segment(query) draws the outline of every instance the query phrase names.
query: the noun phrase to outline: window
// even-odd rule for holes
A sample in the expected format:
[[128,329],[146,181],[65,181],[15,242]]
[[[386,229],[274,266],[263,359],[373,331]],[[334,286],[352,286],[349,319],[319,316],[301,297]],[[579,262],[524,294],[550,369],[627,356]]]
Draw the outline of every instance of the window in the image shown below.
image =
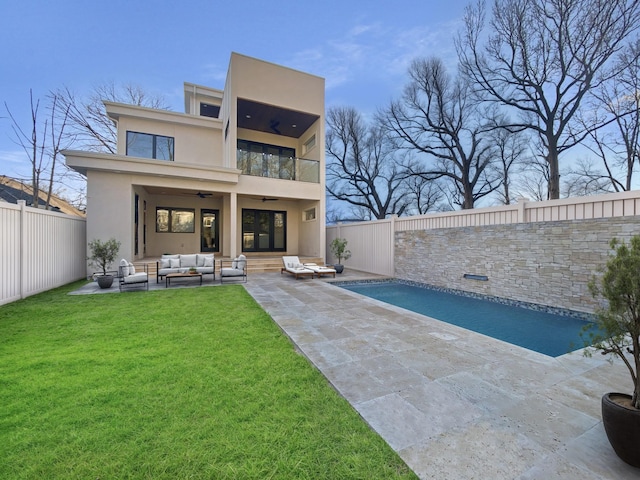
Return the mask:
[[156,232],[161,233],[195,233],[195,209],[185,209],[162,207],[157,207],[156,212]]
[[316,144],[316,136],[314,133],[303,145],[303,155],[307,154]]
[[205,103],[201,103],[200,106],[200,116],[202,116],[214,118],[218,118],[220,110],[220,106],[213,105]]
[[286,251],[286,212],[282,211],[254,210],[252,209],[242,209],[242,250],[245,252],[265,252]]
[[312,221],[316,219],[316,209],[314,206],[313,208],[307,209],[303,211],[302,218],[303,222],[305,222]]
[[126,155],[131,156],[169,161],[174,161],[174,138],[158,135],[127,131],[127,138]]

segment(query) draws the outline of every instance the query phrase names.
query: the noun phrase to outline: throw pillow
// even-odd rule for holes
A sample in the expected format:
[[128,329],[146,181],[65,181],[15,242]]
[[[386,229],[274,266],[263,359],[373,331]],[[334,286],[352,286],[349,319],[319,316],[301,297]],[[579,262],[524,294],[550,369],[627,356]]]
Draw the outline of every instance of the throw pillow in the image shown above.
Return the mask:
[[126,259],[122,259],[119,264],[119,274],[123,277],[127,277],[129,274],[129,263]]
[[214,265],[214,257],[212,256],[206,256],[204,259],[204,267],[213,267]]
[[180,268],[180,259],[170,259],[170,268]]
[[134,275],[136,273],[134,265],[131,263],[129,263],[128,266],[129,271],[129,275]]
[[171,260],[169,259],[162,259],[161,262],[161,268],[171,268]]
[[180,267],[184,267],[188,268],[197,266],[197,255],[195,254],[191,254],[189,255],[181,255],[180,258]]

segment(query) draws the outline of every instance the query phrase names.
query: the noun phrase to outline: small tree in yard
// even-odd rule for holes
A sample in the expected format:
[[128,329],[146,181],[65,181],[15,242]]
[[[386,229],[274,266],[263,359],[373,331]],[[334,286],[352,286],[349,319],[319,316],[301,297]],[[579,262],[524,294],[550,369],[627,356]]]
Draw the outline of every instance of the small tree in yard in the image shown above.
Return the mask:
[[346,260],[350,258],[351,254],[350,250],[346,250],[347,243],[348,243],[346,239],[342,238],[336,238],[330,243],[330,247],[332,254],[338,259],[338,264],[342,264],[342,259]]
[[91,254],[88,259],[91,265],[97,268],[101,271],[103,276],[106,276],[108,269],[114,261],[119,250],[121,243],[114,238],[112,238],[104,242],[98,239],[95,239],[89,242],[88,246],[90,250]]
[[615,253],[609,259],[601,277],[590,282],[589,287],[594,298],[605,299],[605,305],[597,310],[597,323],[586,329],[587,344],[592,345],[604,355],[612,354],[620,358],[629,370],[634,385],[631,401],[633,407],[640,410],[640,382],[638,376],[640,369],[640,235],[633,236],[629,244],[613,239],[610,244]]

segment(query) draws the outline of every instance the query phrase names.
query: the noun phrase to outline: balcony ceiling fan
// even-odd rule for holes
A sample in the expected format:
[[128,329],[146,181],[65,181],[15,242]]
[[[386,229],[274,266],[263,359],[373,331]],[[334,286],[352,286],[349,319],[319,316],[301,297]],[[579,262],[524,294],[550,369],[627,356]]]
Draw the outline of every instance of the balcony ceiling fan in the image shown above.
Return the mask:
[[263,202],[273,201],[277,201],[279,199],[277,198],[272,198],[266,197],[262,197],[260,200]]
[[270,128],[275,134],[280,135],[281,135],[281,131],[278,128],[280,124],[280,121],[278,120],[271,120],[270,123]]
[[197,196],[204,199],[205,198],[210,197],[213,195],[210,193],[205,193],[199,192],[195,194],[197,195]]

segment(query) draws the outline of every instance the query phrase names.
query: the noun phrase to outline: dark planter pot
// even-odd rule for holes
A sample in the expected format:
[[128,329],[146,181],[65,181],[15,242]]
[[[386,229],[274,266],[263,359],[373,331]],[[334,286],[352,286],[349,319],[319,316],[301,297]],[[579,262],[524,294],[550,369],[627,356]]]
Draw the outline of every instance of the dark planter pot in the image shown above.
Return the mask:
[[344,267],[344,265],[340,264],[336,264],[332,266],[336,271],[339,274],[343,273]]
[[97,277],[97,282],[100,288],[105,289],[107,289],[111,287],[113,283],[114,277],[111,275],[102,275]]
[[602,398],[602,417],[605,430],[610,443],[618,457],[630,465],[636,467],[640,467],[640,410],[628,408],[615,402],[615,398],[625,398],[630,400],[631,396],[620,393],[607,393]]

